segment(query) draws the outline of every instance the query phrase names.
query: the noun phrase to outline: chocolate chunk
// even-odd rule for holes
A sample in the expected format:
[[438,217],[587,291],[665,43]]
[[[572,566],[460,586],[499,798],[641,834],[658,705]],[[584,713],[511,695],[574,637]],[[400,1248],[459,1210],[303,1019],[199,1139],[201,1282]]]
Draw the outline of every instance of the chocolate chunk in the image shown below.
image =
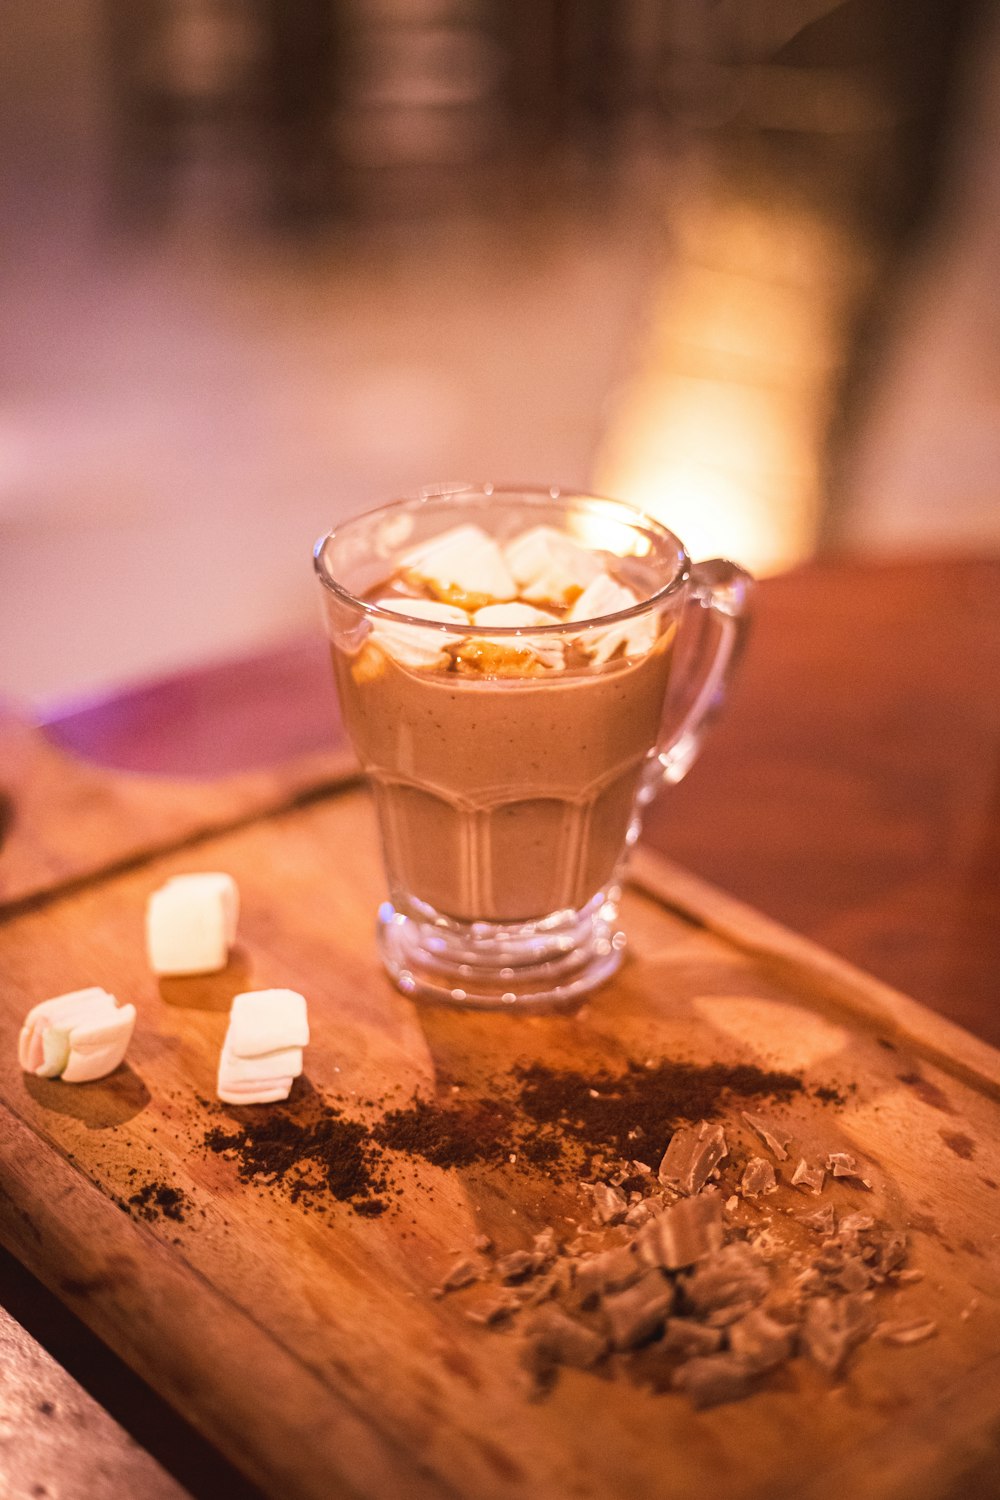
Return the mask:
[[791,1142],[792,1137],[772,1124],[755,1115],[745,1112],[741,1112],[741,1117],[765,1144],[779,1162],[787,1160],[789,1155],[787,1147]]
[[711,1125],[703,1119],[697,1126],[679,1128],[672,1136],[659,1168],[659,1179],[663,1184],[685,1194],[699,1193],[720,1161],[729,1154],[722,1125]]
[[804,1159],[800,1159],[791,1178],[792,1185],[807,1190],[815,1195],[819,1195],[822,1191],[825,1178],[825,1169],[822,1165],[809,1166]]
[[835,1376],[841,1372],[850,1351],[870,1335],[875,1321],[871,1309],[871,1292],[844,1296],[838,1299],[819,1297],[808,1304],[801,1332],[802,1343],[809,1356],[829,1374]]
[[613,1348],[620,1351],[633,1348],[653,1338],[661,1330],[673,1302],[674,1288],[658,1270],[648,1271],[633,1287],[606,1296],[602,1299],[601,1310],[605,1318]]
[[620,1222],[625,1218],[628,1208],[628,1202],[624,1195],[618,1188],[599,1182],[593,1186],[594,1216],[598,1223],[613,1224]]
[[938,1331],[938,1324],[931,1320],[914,1320],[907,1322],[885,1322],[878,1324],[874,1331],[876,1336],[888,1343],[901,1346],[921,1342],[936,1335]]
[[717,1192],[682,1199],[656,1216],[642,1228],[636,1238],[638,1255],[645,1263],[673,1270],[687,1267],[720,1249],[723,1242],[722,1204]]
[[728,1353],[691,1358],[676,1369],[671,1377],[673,1386],[684,1391],[696,1408],[701,1409],[742,1398],[747,1395],[753,1384],[754,1376],[739,1359]]
[[633,1227],[640,1227],[646,1223],[654,1216],[654,1212],[646,1200],[640,1200],[631,1206],[625,1216],[624,1222]]
[[686,1359],[696,1355],[705,1355],[717,1352],[721,1349],[724,1336],[722,1330],[708,1327],[701,1323],[686,1318],[670,1317],[661,1338],[651,1347],[652,1351],[665,1357],[680,1357]]
[[745,1242],[737,1240],[726,1245],[698,1264],[684,1281],[684,1292],[687,1300],[694,1310],[715,1326],[723,1326],[762,1301],[770,1289],[771,1281],[769,1270]]
[[790,1357],[795,1344],[795,1331],[772,1318],[759,1307],[729,1326],[729,1344],[732,1352],[746,1368],[756,1374],[776,1367]]
[[768,1161],[759,1157],[751,1157],[747,1165],[740,1183],[740,1191],[744,1197],[756,1197],[776,1191],[777,1183],[774,1169]]
[[522,1364],[538,1378],[544,1379],[551,1374],[554,1368],[561,1365],[584,1369],[591,1367],[599,1361],[607,1351],[607,1341],[601,1335],[554,1307],[545,1307],[536,1313],[527,1329],[525,1345],[521,1356]]
[[631,1247],[626,1245],[581,1258],[575,1262],[573,1269],[575,1289],[583,1300],[632,1285],[643,1275],[647,1267]]

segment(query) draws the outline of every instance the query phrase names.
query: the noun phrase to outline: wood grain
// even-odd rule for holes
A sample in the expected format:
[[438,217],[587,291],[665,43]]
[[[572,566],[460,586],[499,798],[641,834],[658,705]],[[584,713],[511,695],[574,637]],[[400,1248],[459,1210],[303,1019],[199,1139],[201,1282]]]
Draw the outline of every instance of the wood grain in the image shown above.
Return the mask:
[[[415,1006],[392,990],[378,968],[369,934],[381,884],[368,799],[353,789],[207,839],[196,851],[179,850],[11,917],[0,927],[0,1021],[9,1039],[31,1001],[85,982],[101,982],[141,1010],[127,1068],[86,1089],[23,1078],[7,1045],[0,1056],[4,1143],[0,1230],[6,1243],[251,1477],[275,1496],[566,1496],[746,1500],[763,1493],[837,1500],[845,1494],[942,1500],[994,1445],[1000,1332],[1000,1115],[995,1054],[881,987],[843,965],[817,966],[807,948],[692,885],[645,860],[625,906],[632,956],[618,977],[576,1014],[510,1016]],[[513,1163],[448,1172],[399,1156],[391,1164],[401,1195],[382,1219],[361,1218],[342,1203],[317,1216],[278,1190],[239,1182],[232,1164],[204,1149],[206,1124],[232,1115],[209,1101],[229,1000],[239,988],[286,983],[308,994],[314,1033],[297,1107],[321,1095],[364,1119],[447,1076],[471,1088],[500,1087],[518,1057],[592,1070],[650,1056],[759,1062],[840,1087],[848,1101],[838,1109],[807,1094],[775,1110],[806,1149],[849,1149],[870,1162],[877,1187],[872,1199],[839,1182],[828,1190],[840,1207],[870,1206],[911,1233],[913,1258],[926,1280],[886,1298],[886,1315],[936,1318],[941,1336],[907,1350],[869,1343],[838,1389],[802,1362],[741,1405],[694,1414],[681,1398],[632,1389],[624,1380],[568,1371],[549,1400],[529,1401],[518,1369],[516,1337],[481,1331],[464,1317],[465,1293],[437,1301],[430,1294],[455,1255],[485,1231],[505,1250],[523,1245],[540,1226],[586,1213],[575,1188]],[[140,936],[145,896],[168,875],[190,867],[230,869],[244,894],[240,944],[229,970],[210,979],[154,982],[145,967]],[[147,1179],[180,1186],[192,1204],[183,1222],[138,1223],[115,1203]],[[782,1255],[797,1247],[802,1198],[782,1187],[772,1219]]]

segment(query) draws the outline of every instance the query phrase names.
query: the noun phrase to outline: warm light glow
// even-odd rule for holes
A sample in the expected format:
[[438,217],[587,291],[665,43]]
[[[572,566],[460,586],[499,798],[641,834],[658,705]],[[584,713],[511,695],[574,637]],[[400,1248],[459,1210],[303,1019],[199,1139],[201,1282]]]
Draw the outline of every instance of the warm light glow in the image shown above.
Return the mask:
[[844,353],[842,306],[850,291],[850,251],[833,229],[807,213],[747,202],[720,193],[690,230],[688,246],[653,307],[634,375],[617,395],[593,477],[594,489],[639,505],[678,534],[694,558],[727,555],[759,574],[777,572],[809,557],[815,548],[821,511],[824,452],[836,377]]

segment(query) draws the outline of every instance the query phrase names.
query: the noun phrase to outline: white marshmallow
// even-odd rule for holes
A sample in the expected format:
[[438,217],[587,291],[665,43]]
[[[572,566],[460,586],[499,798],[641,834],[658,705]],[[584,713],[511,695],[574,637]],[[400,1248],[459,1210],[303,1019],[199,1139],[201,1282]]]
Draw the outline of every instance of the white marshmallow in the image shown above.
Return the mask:
[[[398,624],[381,618],[372,618],[372,639],[386,654],[404,665],[416,668],[432,667],[444,662],[444,648],[453,637],[445,633],[426,630],[416,625],[407,625],[402,619]],[[454,624],[468,624],[469,616],[465,611],[437,600],[411,599],[388,597],[376,601],[379,607],[404,613],[419,619]]]
[[217,1084],[217,1095],[222,1102],[238,1105],[261,1104],[285,1101],[288,1097],[293,1081],[290,1077],[241,1085],[228,1083],[221,1074]]
[[[579,640],[584,650],[598,664],[606,662],[622,644],[626,656],[642,655],[652,649],[658,636],[658,625],[655,615],[649,614],[618,623],[602,630],[594,629],[581,634]],[[573,605],[567,618],[572,622],[596,619],[631,608],[639,602],[631,590],[602,572],[587,587]]]
[[601,561],[590,551],[580,546],[554,527],[540,525],[521,533],[505,546],[504,553],[505,559],[524,599],[541,603],[550,602],[564,604],[581,592],[604,570]]
[[[475,612],[472,625],[482,628],[498,627],[519,629],[533,626],[559,624],[559,619],[555,615],[519,601],[487,605]],[[560,667],[564,664],[564,648],[562,640],[556,636],[546,636],[534,637],[526,635],[511,643],[518,647],[527,647],[545,666]]]
[[306,1001],[300,993],[284,988],[239,993],[232,1002],[228,1040],[233,1055],[243,1058],[254,1057],[288,1048],[302,1048],[309,1044],[309,1031]]
[[24,1070],[42,1077],[59,1077],[70,1083],[87,1082],[106,1076],[122,1062],[134,1029],[136,1012],[133,1005],[118,1006],[115,997],[99,987],[91,987],[43,1002],[29,1010],[19,1037],[19,1063]]
[[243,1105],[278,1102],[287,1098],[294,1079],[302,1073],[302,1049],[309,1041],[306,1001],[302,995],[290,990],[267,990],[243,993],[235,997],[231,1009],[229,1026],[220,1056],[217,1083],[217,1095],[224,1102]]
[[228,1033],[220,1059],[220,1078],[224,1072],[230,1083],[247,1083],[287,1076],[291,1078],[299,1076],[303,1069],[303,1049],[292,1047],[280,1049],[250,1057],[241,1057],[233,1052]]
[[239,894],[235,881],[227,874],[212,872],[187,874],[173,877],[149,897],[146,912],[146,931],[148,960],[153,972],[159,975],[186,975],[217,972],[225,967],[235,938],[239,912]]
[[516,598],[518,589],[498,544],[482,529],[469,523],[439,535],[423,546],[409,553],[402,561],[402,566],[411,576],[430,587],[440,597],[446,599],[455,594],[499,602]]

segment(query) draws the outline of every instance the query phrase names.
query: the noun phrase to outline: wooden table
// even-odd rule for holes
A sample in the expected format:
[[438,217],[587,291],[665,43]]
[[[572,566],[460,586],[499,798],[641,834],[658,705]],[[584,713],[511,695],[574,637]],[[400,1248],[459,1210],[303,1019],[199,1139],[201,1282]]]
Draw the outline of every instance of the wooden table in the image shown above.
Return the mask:
[[[1000,951],[1000,560],[939,560],[875,565],[846,560],[813,565],[760,585],[755,633],[725,719],[686,782],[663,798],[648,821],[646,839],[674,859],[991,1041],[1000,1042],[996,1006]],[[52,720],[47,733],[56,743],[105,766],[172,774],[219,777],[329,747],[339,734],[323,641],[312,638],[257,656],[156,683]],[[250,1495],[250,1488],[8,1257],[0,1263],[7,1309],[195,1494]],[[50,1412],[48,1398],[18,1410],[15,1430],[33,1445],[35,1474],[60,1493],[101,1498],[122,1489],[142,1458],[99,1412],[90,1414],[88,1445],[81,1455],[69,1434],[79,1423],[79,1392],[13,1321],[2,1325],[11,1387],[38,1379],[67,1394]],[[150,1467],[141,1484],[152,1500],[179,1493],[167,1475]]]

